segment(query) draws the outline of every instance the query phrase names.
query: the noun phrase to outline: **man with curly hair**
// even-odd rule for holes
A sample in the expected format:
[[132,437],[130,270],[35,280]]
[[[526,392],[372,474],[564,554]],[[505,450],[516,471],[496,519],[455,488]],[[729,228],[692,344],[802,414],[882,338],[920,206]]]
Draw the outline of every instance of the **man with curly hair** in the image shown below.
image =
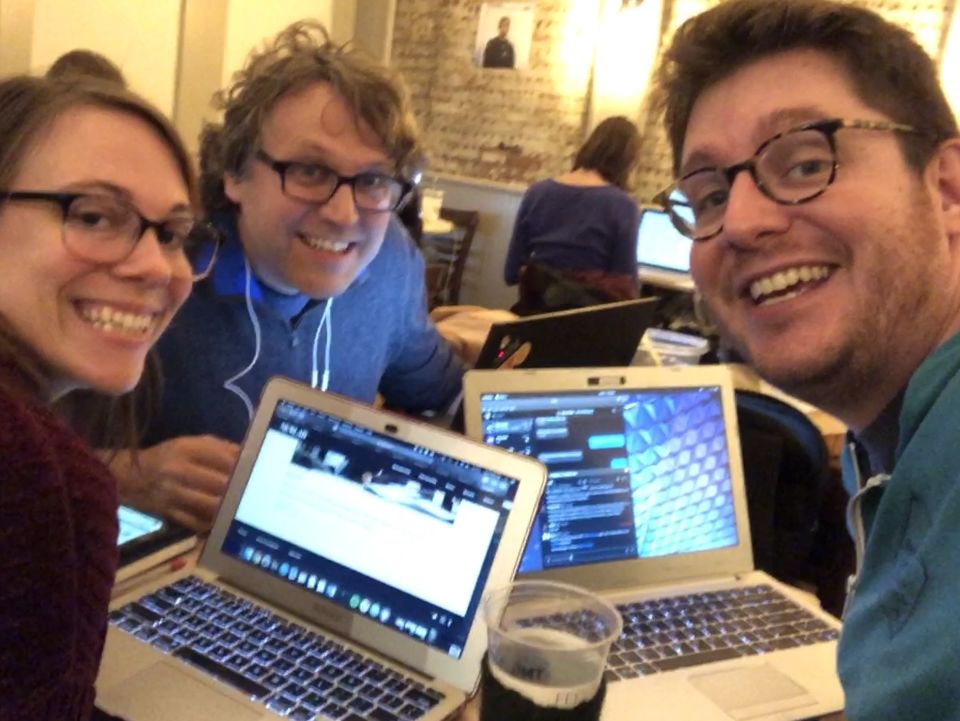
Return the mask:
[[418,138],[400,78],[353,48],[334,45],[322,25],[305,21],[288,26],[263,51],[251,55],[230,86],[214,97],[224,122],[205,126],[201,139],[201,183],[205,210],[227,238],[213,276],[199,285],[159,348],[166,387],[137,462],[122,453],[114,463],[126,501],[202,530],[209,527],[261,389],[271,376],[283,375],[366,402],[373,402],[378,391],[389,406],[409,411],[446,408],[459,392],[463,366],[427,318],[422,258],[394,215],[412,189],[408,179],[419,158]]

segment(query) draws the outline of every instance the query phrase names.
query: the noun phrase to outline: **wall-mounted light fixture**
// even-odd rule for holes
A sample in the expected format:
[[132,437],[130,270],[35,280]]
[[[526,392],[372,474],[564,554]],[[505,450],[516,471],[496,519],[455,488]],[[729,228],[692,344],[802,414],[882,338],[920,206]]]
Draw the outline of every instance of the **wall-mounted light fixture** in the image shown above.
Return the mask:
[[643,0],[621,0],[621,10],[638,7],[642,4]]

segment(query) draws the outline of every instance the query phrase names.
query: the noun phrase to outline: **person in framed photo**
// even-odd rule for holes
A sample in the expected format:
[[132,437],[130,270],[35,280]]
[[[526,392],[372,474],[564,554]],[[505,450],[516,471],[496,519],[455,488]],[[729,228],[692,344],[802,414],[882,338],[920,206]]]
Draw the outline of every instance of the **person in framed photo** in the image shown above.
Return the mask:
[[482,67],[489,68],[515,69],[515,53],[513,44],[507,37],[509,33],[511,21],[509,16],[502,16],[498,23],[498,33],[486,43],[483,55]]

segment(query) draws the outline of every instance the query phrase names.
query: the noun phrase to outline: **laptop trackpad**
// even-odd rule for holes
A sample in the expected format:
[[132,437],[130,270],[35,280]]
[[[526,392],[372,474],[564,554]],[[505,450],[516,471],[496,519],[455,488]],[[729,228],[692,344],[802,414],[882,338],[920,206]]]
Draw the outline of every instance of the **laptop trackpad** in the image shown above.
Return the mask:
[[689,680],[692,685],[709,698],[733,719],[744,720],[755,718],[816,703],[816,699],[790,678],[767,664],[693,676]]
[[209,721],[213,719],[229,719],[233,721],[251,721],[263,717],[261,712],[253,710],[241,703],[204,684],[186,672],[166,662],[161,662],[141,671],[105,693],[101,694],[104,708],[115,714],[140,721],[167,721],[172,718],[181,721]]

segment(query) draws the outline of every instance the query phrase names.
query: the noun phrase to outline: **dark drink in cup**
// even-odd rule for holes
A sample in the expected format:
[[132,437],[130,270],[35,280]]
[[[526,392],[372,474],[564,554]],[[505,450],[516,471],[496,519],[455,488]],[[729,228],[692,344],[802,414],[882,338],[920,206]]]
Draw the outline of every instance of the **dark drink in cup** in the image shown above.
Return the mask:
[[530,721],[537,719],[563,721],[596,721],[599,717],[604,693],[603,674],[610,645],[621,633],[622,622],[616,609],[606,601],[583,589],[565,584],[539,581],[521,581],[490,593],[483,603],[488,627],[488,653],[484,662],[481,704],[481,721]]

